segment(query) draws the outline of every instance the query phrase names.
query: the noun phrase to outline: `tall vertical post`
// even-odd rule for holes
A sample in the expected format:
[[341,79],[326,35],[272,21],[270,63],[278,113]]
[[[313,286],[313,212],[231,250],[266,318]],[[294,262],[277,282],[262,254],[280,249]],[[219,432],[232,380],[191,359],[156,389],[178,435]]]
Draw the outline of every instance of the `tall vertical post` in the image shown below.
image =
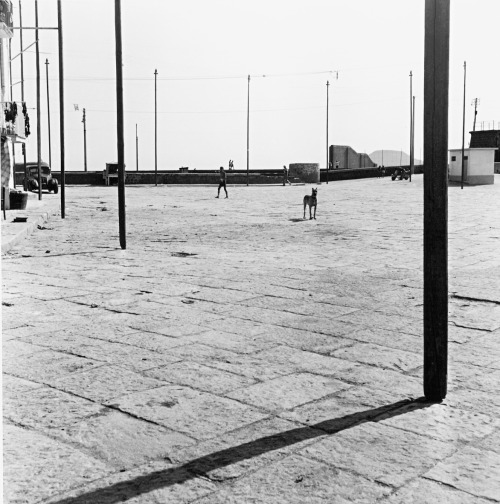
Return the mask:
[[329,82],[328,80],[326,84],[327,88],[326,113],[326,182],[328,185],[329,171],[329,147],[328,143],[329,134],[328,136],[329,118]]
[[411,153],[411,163],[410,176],[410,180],[411,182],[411,178],[413,171],[414,173],[415,159],[415,141],[414,143],[415,135],[415,96],[413,96],[412,111],[412,123],[411,130],[412,128]]
[[[23,37],[23,30],[22,15],[21,0],[19,0],[19,6],[20,38],[20,52],[21,74],[21,100],[24,105],[24,60]],[[24,171],[23,186],[24,191],[27,191],[27,183],[28,177],[26,163],[26,146],[24,142],[23,144],[22,150],[23,154]]]
[[47,58],[45,63],[46,67],[46,77],[47,99],[47,108],[48,130],[48,137],[49,159],[49,165],[52,169],[51,154],[51,135],[50,112],[50,104],[49,85],[48,68],[49,62]]
[[410,176],[409,178],[411,183],[411,178],[413,170],[412,155],[413,143],[413,106],[412,101],[413,103],[412,84],[412,72],[411,70],[409,75],[410,79],[410,154]]
[[87,109],[83,108],[83,116],[82,121],[83,125],[84,141],[84,170],[86,173],[87,169],[87,151],[86,132],[86,110]]
[[65,219],[65,144],[64,121],[64,83],[63,60],[63,36],[62,19],[61,0],[58,0],[58,38],[59,60],[59,98],[60,120],[60,159],[61,181],[60,179],[61,187],[61,218]]
[[424,394],[429,401],[440,401],[447,396],[448,316],[448,172],[448,125],[450,0],[425,0],[424,117],[424,306]]
[[38,199],[42,200],[42,190],[41,167],[41,119],[40,115],[41,110],[40,103],[40,62],[39,47],[38,24],[38,0],[35,0],[35,36],[36,58],[36,90],[37,112],[37,155],[38,177]]
[[118,162],[118,192],[119,214],[119,229],[120,245],[122,249],[126,249],[125,195],[125,173],[124,150],[124,120],[123,97],[123,79],[122,46],[121,17],[121,0],[115,0],[115,25],[116,47],[116,84],[117,106],[117,140]]
[[157,186],[157,75],[158,73],[156,68],[154,73],[155,83],[155,88],[154,86],[155,94],[155,105],[154,103],[155,109],[155,186]]
[[249,184],[249,117],[250,95],[250,75],[248,75],[247,99],[247,156],[246,160],[247,172],[247,187]]
[[461,171],[461,189],[463,189],[464,180],[465,174],[465,158],[464,154],[465,132],[465,110],[466,88],[466,62],[464,62],[464,81],[463,104],[463,121],[462,144],[462,149],[461,156],[462,154]]
[[139,169],[138,154],[138,137],[137,126],[137,122],[136,124],[136,171],[140,170]]

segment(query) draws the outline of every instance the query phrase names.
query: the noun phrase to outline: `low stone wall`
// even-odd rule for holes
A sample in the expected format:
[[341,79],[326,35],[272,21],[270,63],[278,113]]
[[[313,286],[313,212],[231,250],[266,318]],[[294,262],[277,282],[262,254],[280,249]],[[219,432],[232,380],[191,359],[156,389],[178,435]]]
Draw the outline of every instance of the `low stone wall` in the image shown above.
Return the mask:
[[318,163],[293,163],[289,165],[289,180],[297,179],[305,183],[320,183],[320,169]]
[[[219,171],[198,170],[189,172],[157,171],[157,184],[182,184],[219,185]],[[292,172],[291,165],[289,175],[291,183],[322,183],[327,181],[327,174],[325,169],[320,170],[318,164],[303,164],[299,166],[311,166],[310,170],[306,169]],[[65,171],[65,182],[69,185],[104,185],[103,171]],[[330,170],[328,181],[334,181],[367,178],[374,178],[380,176],[376,167],[360,169]],[[283,184],[283,170],[267,170],[260,172],[249,172],[248,182],[251,185]],[[155,185],[155,173],[143,171],[126,171],[126,185]],[[246,170],[227,171],[227,184],[246,185],[247,180]],[[16,178],[16,184],[18,188],[22,187],[23,174],[17,173]],[[414,174],[423,173],[423,166],[415,166]],[[61,178],[60,172],[53,171],[53,176],[60,182]],[[388,167],[385,176],[390,176],[395,168]],[[117,179],[110,179],[113,185],[117,185]]]

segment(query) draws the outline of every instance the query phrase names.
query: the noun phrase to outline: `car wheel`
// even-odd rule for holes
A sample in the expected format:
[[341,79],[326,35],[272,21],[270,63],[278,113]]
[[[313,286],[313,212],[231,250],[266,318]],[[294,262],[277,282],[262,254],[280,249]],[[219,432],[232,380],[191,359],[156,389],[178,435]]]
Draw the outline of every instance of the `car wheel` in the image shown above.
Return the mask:
[[58,185],[55,185],[53,189],[54,190],[54,194],[57,194],[58,192]]

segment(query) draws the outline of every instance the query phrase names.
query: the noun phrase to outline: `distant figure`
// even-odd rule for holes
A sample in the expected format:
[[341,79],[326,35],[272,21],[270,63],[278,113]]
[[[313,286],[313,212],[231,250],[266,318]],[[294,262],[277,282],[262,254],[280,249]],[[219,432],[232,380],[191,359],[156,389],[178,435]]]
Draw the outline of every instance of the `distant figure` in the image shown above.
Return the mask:
[[233,170],[234,168],[234,164],[233,160],[230,159],[229,162],[229,170]]
[[288,170],[286,166],[285,164],[283,167],[283,186],[285,186],[287,182],[290,186],[291,184],[291,182],[289,180]]
[[337,159],[335,162],[335,169],[339,169],[339,162]]
[[220,170],[220,180],[218,188],[218,193],[216,197],[217,198],[219,198],[220,192],[221,187],[223,187],[226,195],[226,198],[228,198],[228,195],[226,187],[226,173],[223,167],[221,165]]

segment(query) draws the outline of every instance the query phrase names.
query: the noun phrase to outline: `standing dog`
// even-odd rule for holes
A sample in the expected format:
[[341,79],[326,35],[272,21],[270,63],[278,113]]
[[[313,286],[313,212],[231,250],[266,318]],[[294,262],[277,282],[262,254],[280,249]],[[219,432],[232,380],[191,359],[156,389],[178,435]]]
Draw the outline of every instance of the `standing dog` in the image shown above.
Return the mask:
[[[314,218],[315,219],[316,219],[317,197],[317,188],[313,188],[312,191],[312,195],[308,195],[304,196],[303,200],[304,210],[304,215],[303,217],[305,220],[306,216],[306,209],[307,205],[309,206],[310,220]],[[311,211],[313,206],[314,208],[314,216],[313,218]]]

